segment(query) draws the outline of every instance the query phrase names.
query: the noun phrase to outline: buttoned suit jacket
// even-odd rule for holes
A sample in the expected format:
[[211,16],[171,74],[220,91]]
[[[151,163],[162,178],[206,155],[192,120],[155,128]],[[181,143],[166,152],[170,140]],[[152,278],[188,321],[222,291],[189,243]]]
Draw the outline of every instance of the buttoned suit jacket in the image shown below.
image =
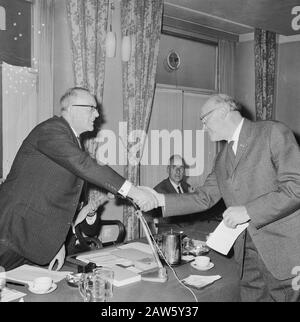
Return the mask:
[[81,148],[74,133],[66,120],[62,117],[54,117],[36,126],[23,142],[15,158],[6,180],[0,187],[0,247],[8,247],[31,261],[41,265],[49,263],[64,243],[76,210],[83,185],[85,180],[115,193],[119,190],[125,180],[111,168],[105,165],[100,165],[85,152]]
[[[207,178],[203,186],[193,194],[175,195],[165,195],[166,203],[164,216],[173,215],[178,215],[201,211],[211,207],[222,197],[226,206],[245,206],[250,217],[248,231],[267,268],[275,278],[282,280],[293,277],[293,268],[300,265],[300,154],[299,147],[291,130],[282,123],[270,121],[251,122],[245,118],[240,134],[235,161],[231,172],[227,171],[226,163],[227,145],[225,145],[216,158],[213,171]],[[243,238],[239,237],[235,244],[235,255],[238,261],[242,264],[243,248]]]

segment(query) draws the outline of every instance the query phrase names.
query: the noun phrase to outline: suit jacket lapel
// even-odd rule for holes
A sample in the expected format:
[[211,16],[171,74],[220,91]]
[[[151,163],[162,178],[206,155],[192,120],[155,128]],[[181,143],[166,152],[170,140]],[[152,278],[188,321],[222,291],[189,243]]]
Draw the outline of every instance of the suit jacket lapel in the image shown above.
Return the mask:
[[62,117],[59,118],[63,121],[62,122],[66,124],[68,128],[72,135],[74,143],[76,142],[77,144],[80,148],[81,149],[82,149],[81,142],[80,143],[80,138],[77,138],[69,123]]
[[171,183],[169,177],[167,180],[166,178],[168,187],[169,190],[175,192],[173,193],[177,193],[176,189],[174,187]]

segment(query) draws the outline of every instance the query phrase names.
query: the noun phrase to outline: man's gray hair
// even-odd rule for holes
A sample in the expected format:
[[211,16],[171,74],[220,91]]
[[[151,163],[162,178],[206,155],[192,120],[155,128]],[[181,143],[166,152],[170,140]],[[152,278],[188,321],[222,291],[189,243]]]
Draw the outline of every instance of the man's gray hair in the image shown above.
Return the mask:
[[91,92],[87,89],[83,87],[75,87],[68,89],[62,96],[60,99],[61,110],[64,111],[70,104],[72,99],[76,97],[77,97],[80,92],[85,92],[89,93]]
[[241,112],[242,108],[241,104],[233,98],[230,96],[226,94],[214,94],[216,95],[212,95],[209,99],[209,101],[213,102],[215,104],[225,104],[229,106],[230,107],[230,111],[237,111]]

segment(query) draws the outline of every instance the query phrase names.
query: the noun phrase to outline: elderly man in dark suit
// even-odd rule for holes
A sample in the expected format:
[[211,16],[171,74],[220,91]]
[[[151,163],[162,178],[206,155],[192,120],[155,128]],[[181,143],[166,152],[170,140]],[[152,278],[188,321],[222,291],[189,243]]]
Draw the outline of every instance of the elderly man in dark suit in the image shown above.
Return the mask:
[[299,147],[291,130],[282,123],[274,121],[252,122],[242,117],[239,111],[239,105],[230,97],[223,94],[211,96],[201,109],[201,119],[207,130],[212,141],[219,141],[224,140],[228,142],[222,149],[216,158],[212,173],[208,176],[203,186],[199,188],[195,194],[157,194],[160,205],[165,207],[163,216],[178,215],[205,210],[213,206],[222,197],[227,207],[223,215],[224,223],[229,227],[233,228],[240,224],[249,222],[248,229],[236,240],[234,248],[235,257],[241,269],[241,301],[299,301],[299,290],[293,286],[294,273],[296,268],[300,266],[300,154]]
[[0,189],[0,265],[8,270],[28,262],[43,265],[49,264],[50,269],[57,262],[57,270],[63,265],[65,254],[65,248],[64,243],[76,210],[84,181],[86,181],[106,189],[114,194],[118,193],[131,198],[141,207],[157,207],[157,201],[154,197],[134,186],[108,166],[98,164],[96,160],[91,158],[88,152],[83,151],[78,138],[81,133],[93,130],[94,121],[99,115],[96,107],[97,103],[93,95],[86,89],[76,87],[67,91],[60,100],[62,112],[60,117],[55,116],[35,127],[23,142],[14,160],[9,174]]

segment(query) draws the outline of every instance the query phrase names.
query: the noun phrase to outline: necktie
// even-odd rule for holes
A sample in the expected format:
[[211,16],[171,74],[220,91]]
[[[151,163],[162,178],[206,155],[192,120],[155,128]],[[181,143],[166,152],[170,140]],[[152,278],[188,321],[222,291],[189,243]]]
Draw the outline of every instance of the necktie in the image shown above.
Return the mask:
[[182,191],[180,186],[179,186],[177,187],[178,193],[180,193],[181,195]]
[[231,174],[232,172],[235,158],[235,154],[233,150],[233,147],[234,141],[230,141],[232,142],[228,143],[227,152],[226,162],[226,166],[228,171],[228,174]]

